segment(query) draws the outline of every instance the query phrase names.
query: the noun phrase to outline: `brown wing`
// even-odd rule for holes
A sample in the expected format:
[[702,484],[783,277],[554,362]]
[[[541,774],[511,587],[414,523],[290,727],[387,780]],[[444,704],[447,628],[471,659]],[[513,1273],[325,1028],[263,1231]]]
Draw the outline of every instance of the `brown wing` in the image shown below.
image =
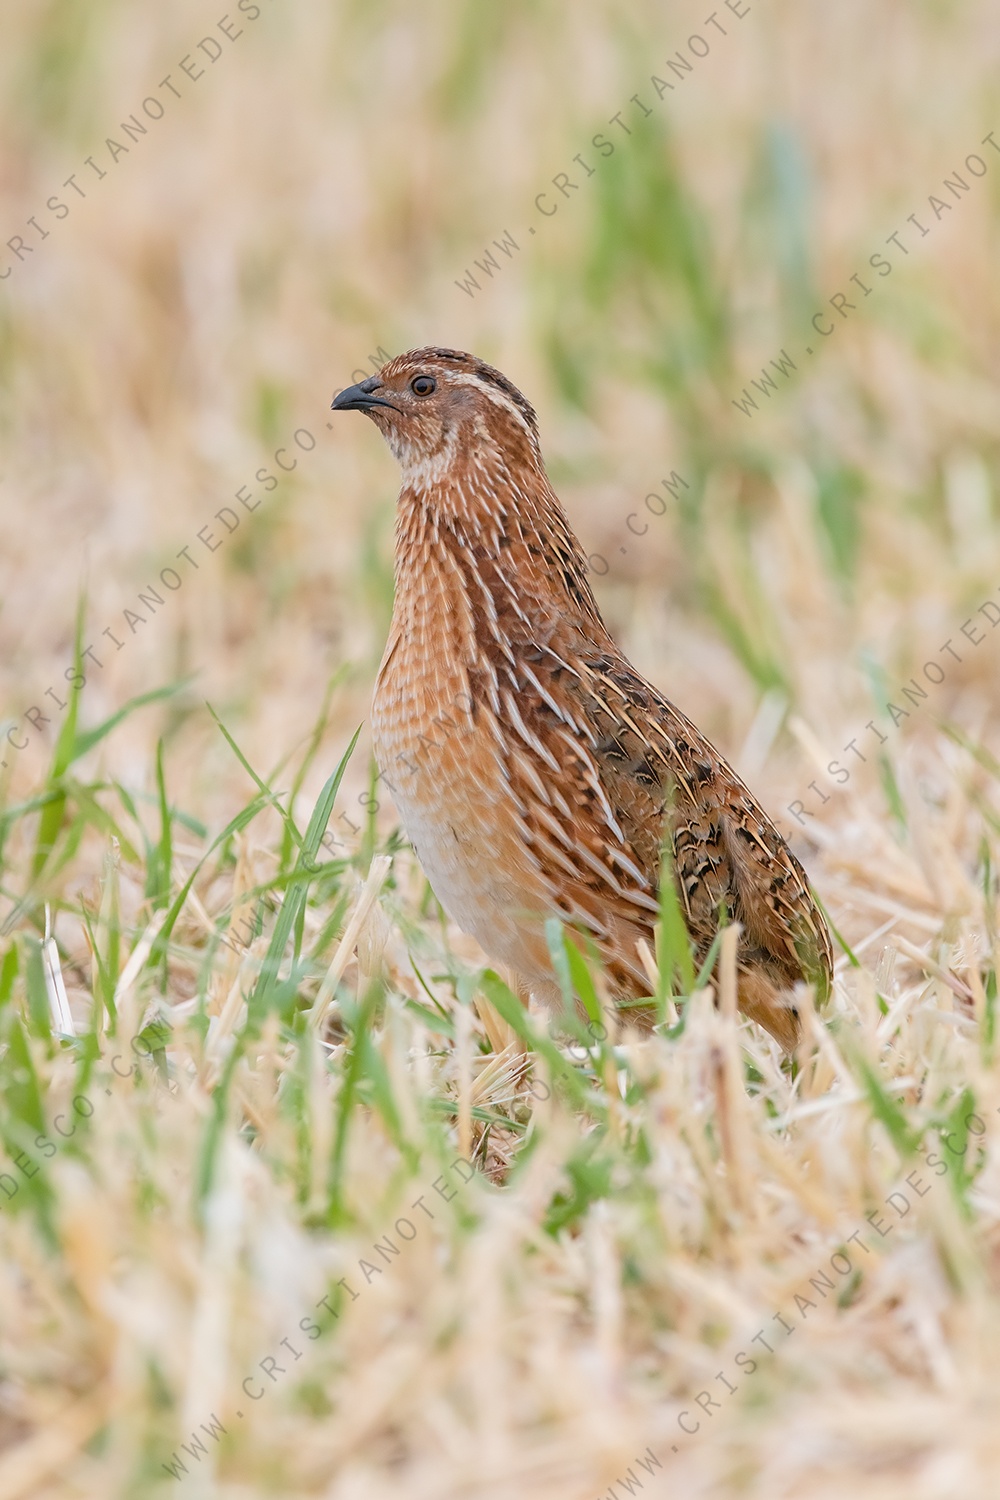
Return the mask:
[[628,801],[630,783],[659,769],[679,886],[688,924],[699,951],[707,950],[723,910],[742,925],[741,961],[765,965],[790,987],[800,978],[816,982],[825,996],[833,966],[828,927],[816,906],[803,869],[755,798],[697,727],[621,659],[599,672],[596,682],[614,697],[604,707],[613,714],[620,693],[629,704],[631,758],[624,768],[622,795]]
[[[802,868],[752,795],[702,733],[618,655],[577,640],[559,654],[550,646],[520,652],[517,667],[507,664],[521,728],[508,770],[513,786],[521,785],[525,840],[542,866],[559,870],[557,903],[570,920],[582,922],[612,945],[642,992],[647,984],[634,950],[637,936],[651,937],[656,918],[661,838],[669,829],[683,910],[699,956],[707,953],[723,910],[742,925],[740,965],[763,970],[777,989],[790,988],[799,978],[814,981],[823,997],[833,965],[829,937]],[[546,797],[540,800],[538,782],[544,778]],[[533,775],[540,754],[546,764]]]

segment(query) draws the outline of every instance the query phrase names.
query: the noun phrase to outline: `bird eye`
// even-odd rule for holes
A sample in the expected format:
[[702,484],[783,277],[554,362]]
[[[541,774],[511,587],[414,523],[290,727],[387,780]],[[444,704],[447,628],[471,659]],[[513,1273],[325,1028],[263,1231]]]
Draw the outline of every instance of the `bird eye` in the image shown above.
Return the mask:
[[413,392],[419,396],[426,396],[433,392],[436,388],[436,381],[431,377],[424,375],[418,375],[411,382],[411,388]]

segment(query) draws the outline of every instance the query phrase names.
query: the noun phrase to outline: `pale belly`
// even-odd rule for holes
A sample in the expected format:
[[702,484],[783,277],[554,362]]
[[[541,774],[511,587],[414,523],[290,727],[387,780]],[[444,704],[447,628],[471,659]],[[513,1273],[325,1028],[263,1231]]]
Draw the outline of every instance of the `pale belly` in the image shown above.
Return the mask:
[[373,748],[379,768],[434,893],[453,922],[477,939],[492,962],[512,966],[532,986],[552,984],[542,923],[550,910],[541,873],[519,834],[519,812],[485,709],[473,722],[464,674],[447,676],[443,662],[438,671],[420,670],[402,640],[381,670],[372,707]]

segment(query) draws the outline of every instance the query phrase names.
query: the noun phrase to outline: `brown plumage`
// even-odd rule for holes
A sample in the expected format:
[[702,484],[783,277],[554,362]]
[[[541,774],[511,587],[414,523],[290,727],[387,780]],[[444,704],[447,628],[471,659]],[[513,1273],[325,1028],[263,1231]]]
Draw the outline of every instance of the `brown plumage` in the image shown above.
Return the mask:
[[371,712],[376,759],[433,889],[449,915],[540,1000],[561,1005],[544,934],[544,919],[555,914],[594,937],[616,999],[636,999],[650,992],[636,942],[652,942],[663,839],[672,853],[681,905],[698,956],[705,957],[723,915],[739,923],[738,996],[741,1009],[791,1049],[799,1031],[791,992],[797,981],[813,982],[824,999],[832,971],[830,939],[801,867],[753,796],[699,730],[629,664],[607,632],[588,581],[585,557],[544,471],[534,410],[499,371],[466,353],[429,347],[396,357],[371,378],[338,394],[333,409],[361,409],[375,421],[403,469],[396,533],[395,606]]

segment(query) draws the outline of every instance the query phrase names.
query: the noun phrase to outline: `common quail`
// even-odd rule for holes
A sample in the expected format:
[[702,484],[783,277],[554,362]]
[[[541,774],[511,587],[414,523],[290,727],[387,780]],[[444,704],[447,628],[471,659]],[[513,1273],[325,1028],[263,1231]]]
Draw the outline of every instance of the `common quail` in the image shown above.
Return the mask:
[[[362,410],[374,421],[403,469],[396,524],[394,611],[372,705],[374,756],[437,898],[453,920],[520,978],[522,991],[558,1008],[562,1003],[543,926],[553,914],[590,937],[602,958],[611,993],[621,1003],[650,995],[650,984],[636,945],[653,939],[663,848],[672,859],[680,905],[697,956],[703,960],[723,919],[740,923],[737,957],[739,1008],[791,1050],[800,1030],[792,988],[805,980],[825,999],[833,973],[830,937],[801,866],[752,794],[700,731],[629,663],[609,636],[592,592],[584,553],[546,476],[533,407],[502,373],[469,353],[425,347],[393,358],[375,375],[338,393],[333,410]],[[647,1025],[651,1011],[626,1012]]]

